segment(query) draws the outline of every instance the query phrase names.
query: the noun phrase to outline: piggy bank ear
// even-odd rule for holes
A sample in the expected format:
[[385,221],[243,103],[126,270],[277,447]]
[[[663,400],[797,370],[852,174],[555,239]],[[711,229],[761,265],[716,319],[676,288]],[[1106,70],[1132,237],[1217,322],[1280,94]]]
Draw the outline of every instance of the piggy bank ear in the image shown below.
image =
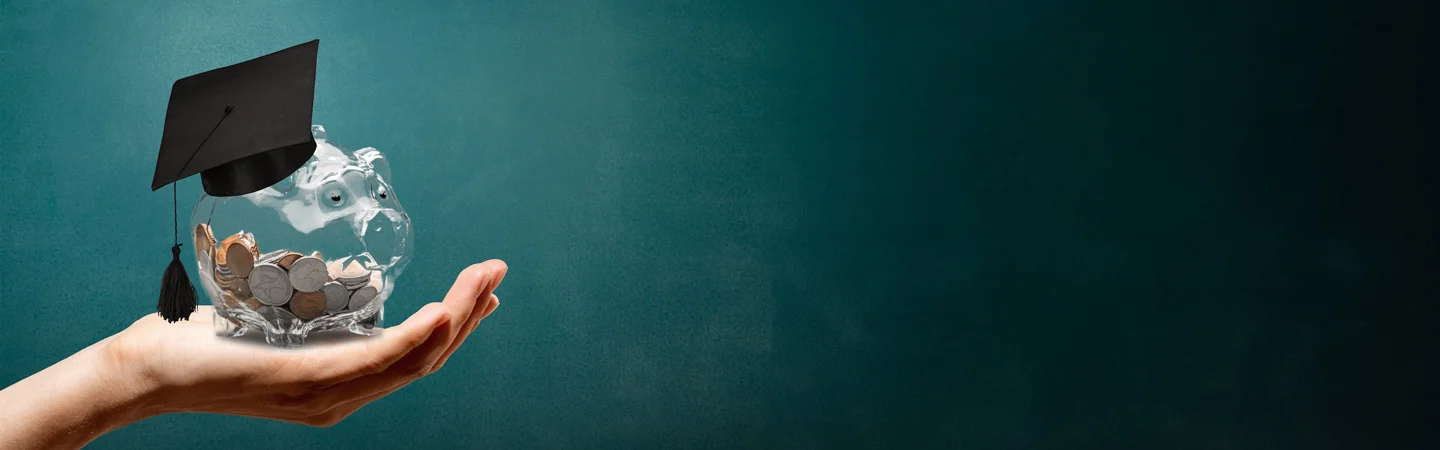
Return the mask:
[[362,167],[373,171],[378,174],[388,182],[390,178],[390,170],[387,162],[383,155],[376,149],[372,147],[367,147],[354,152],[355,157]]

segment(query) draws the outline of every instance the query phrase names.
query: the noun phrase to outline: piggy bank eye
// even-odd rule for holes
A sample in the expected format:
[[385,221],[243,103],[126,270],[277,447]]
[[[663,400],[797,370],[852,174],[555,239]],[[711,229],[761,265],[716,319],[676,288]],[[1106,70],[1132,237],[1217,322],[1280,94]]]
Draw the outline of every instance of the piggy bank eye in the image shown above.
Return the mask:
[[367,180],[368,186],[373,197],[384,204],[390,204],[389,200],[395,195],[390,191],[388,184],[384,182],[380,175],[372,172],[367,175]]
[[329,201],[331,206],[337,207],[343,205],[345,200],[341,192],[337,189],[332,189],[326,192],[325,196]]

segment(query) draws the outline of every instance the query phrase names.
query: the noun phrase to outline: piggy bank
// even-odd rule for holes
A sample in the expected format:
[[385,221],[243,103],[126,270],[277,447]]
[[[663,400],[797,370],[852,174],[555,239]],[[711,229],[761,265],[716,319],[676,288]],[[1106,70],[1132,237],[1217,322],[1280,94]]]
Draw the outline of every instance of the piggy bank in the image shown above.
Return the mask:
[[408,261],[412,238],[409,220],[391,186],[387,161],[379,151],[370,147],[352,151],[329,141],[323,126],[311,126],[317,149],[310,160],[288,177],[260,191],[233,197],[201,196],[192,215],[198,276],[212,306],[217,335],[237,337],[250,333],[263,333],[267,343],[281,347],[299,347],[311,332],[343,330],[362,335],[375,335],[383,323],[384,304]]

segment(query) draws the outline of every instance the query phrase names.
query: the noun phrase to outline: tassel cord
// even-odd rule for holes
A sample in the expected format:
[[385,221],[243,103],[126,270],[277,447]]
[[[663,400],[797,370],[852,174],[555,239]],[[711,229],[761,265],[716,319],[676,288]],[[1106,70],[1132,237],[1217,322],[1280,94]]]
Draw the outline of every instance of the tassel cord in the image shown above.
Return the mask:
[[[173,233],[172,260],[164,273],[157,310],[163,319],[172,323],[182,320],[189,320],[189,316],[197,309],[197,294],[180,259],[180,246],[178,228],[178,179],[172,183],[172,227]],[[198,152],[233,110],[235,106],[227,104],[222,117],[192,153],[180,170],[182,174]]]

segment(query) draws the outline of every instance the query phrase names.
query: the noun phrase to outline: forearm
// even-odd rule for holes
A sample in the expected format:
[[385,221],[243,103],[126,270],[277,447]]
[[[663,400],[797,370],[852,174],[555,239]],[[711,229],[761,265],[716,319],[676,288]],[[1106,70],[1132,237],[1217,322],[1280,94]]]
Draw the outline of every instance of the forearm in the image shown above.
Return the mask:
[[79,448],[102,434],[155,414],[145,403],[146,392],[134,380],[124,375],[124,370],[105,360],[102,350],[106,341],[102,341],[0,391],[0,438],[0,449],[62,449]]

